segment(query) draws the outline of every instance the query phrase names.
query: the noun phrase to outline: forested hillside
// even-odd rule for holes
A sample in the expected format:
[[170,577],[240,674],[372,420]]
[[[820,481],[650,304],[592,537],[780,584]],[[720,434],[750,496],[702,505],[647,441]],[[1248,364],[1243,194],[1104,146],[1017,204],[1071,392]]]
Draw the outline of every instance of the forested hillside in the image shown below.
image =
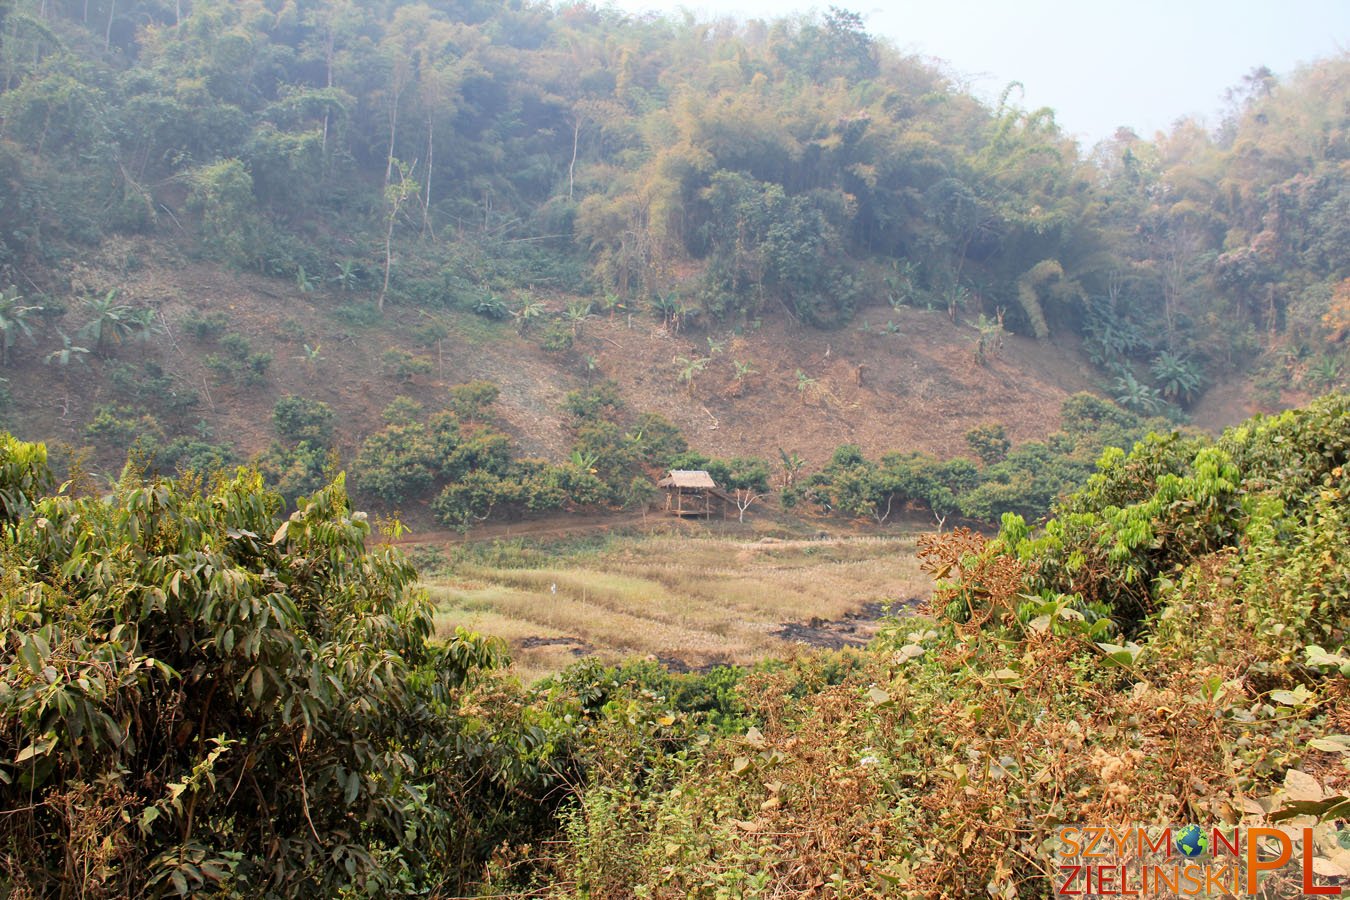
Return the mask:
[[[0,892],[9,896],[452,897],[1046,896],[1064,858],[1058,826],[1193,822],[1218,836],[1285,822],[1284,848],[1324,885],[1350,883],[1350,506],[1350,54],[1280,75],[1254,67],[1214,129],[1192,122],[1083,149],[1013,86],[983,103],[937,65],[899,52],[845,9],[763,22],[629,16],[588,4],[300,0],[0,0]],[[734,503],[716,541],[691,554],[680,535],[589,556],[584,573],[547,547],[435,539],[433,596],[395,541],[536,515],[573,528],[577,511],[643,520],[662,469],[706,468]],[[566,658],[523,685],[499,640],[457,627],[484,612],[505,623],[515,604],[515,633]],[[776,645],[874,606],[852,649],[766,658]],[[667,643],[690,634],[694,672],[577,653]],[[940,533],[875,541],[876,530],[917,513]],[[928,580],[884,558],[918,543]],[[1268,895],[1296,890],[1291,867],[1262,882]],[[866,553],[819,535],[866,529]],[[1195,429],[1294,404],[1216,435]]]
[[[1245,369],[1256,374],[1259,402],[1274,406],[1287,386],[1315,393],[1345,382],[1350,310],[1346,185],[1350,64],[1342,55],[1279,79],[1261,68],[1234,89],[1228,118],[1212,133],[1189,121],[1151,139],[1123,132],[1088,152],[1064,136],[1049,109],[1021,109],[1015,84],[990,108],[936,69],[868,34],[859,16],[835,8],[818,17],[746,22],[631,17],[585,4],[487,3],[7,2],[0,9],[0,288],[0,324],[9,365],[93,366],[104,383],[120,340],[162,340],[162,326],[244,332],[292,327],[296,355],[332,353],[286,320],[286,297],[318,295],[361,322],[392,320],[414,357],[437,345],[437,315],[511,320],[557,351],[568,348],[594,314],[657,322],[686,335],[742,333],[780,319],[829,330],[854,323],[860,309],[917,307],[964,323],[981,363],[1004,331],[1081,348],[1098,368],[1098,389],[1144,415],[1189,405],[1209,386]],[[124,292],[139,269],[182,269],[181,255],[217,265],[221,282],[250,271],[276,279],[277,315],[264,325],[251,310],[188,295],[166,320],[156,291]],[[267,351],[236,338],[216,356],[215,383],[268,380]],[[175,369],[167,386],[190,408],[199,389]],[[684,352],[689,385],[716,354]],[[33,431],[42,417],[20,397],[17,422]],[[182,438],[199,414],[190,409],[167,429]],[[393,356],[387,365],[411,379],[420,363]],[[123,395],[122,412],[163,414]],[[856,342],[839,335],[824,350]],[[622,384],[634,373],[605,372]]]

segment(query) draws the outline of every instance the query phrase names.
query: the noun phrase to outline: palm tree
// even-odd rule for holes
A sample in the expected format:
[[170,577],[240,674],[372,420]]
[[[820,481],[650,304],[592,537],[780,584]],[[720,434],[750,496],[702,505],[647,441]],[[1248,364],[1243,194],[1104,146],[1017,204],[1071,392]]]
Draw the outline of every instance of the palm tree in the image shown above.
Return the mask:
[[31,328],[28,321],[30,316],[42,308],[37,306],[23,305],[23,298],[19,295],[16,287],[12,286],[0,294],[0,364],[7,365],[10,352],[20,336],[31,339]]

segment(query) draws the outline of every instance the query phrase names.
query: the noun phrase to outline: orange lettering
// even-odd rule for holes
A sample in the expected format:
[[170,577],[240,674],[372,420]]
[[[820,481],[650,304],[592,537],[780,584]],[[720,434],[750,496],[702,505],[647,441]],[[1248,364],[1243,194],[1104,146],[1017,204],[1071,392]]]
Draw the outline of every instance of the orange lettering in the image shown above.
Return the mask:
[[1130,896],[1137,896],[1141,894],[1141,888],[1130,889],[1129,884],[1129,869],[1125,866],[1121,866],[1121,885],[1120,894]]
[[[1248,830],[1247,843],[1247,894],[1254,894],[1258,893],[1258,874],[1262,871],[1273,871],[1283,866],[1290,860],[1292,853],[1292,845],[1288,836],[1279,829],[1264,827],[1253,827]],[[1260,860],[1260,841],[1261,837],[1270,837],[1277,840],[1281,848],[1278,856],[1272,860]]]
[[1156,843],[1151,840],[1144,829],[1139,829],[1140,841],[1140,855],[1144,856],[1148,852],[1156,853],[1166,850],[1166,856],[1171,857],[1172,837],[1170,828],[1164,828],[1161,833]]

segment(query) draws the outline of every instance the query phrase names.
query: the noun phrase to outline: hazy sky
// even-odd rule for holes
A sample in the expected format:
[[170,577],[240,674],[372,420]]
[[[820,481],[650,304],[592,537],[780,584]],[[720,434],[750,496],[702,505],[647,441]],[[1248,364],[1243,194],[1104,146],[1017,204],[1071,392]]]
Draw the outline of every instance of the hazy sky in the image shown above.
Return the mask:
[[[874,0],[834,0],[834,4],[863,14],[872,33],[886,37],[903,50],[947,61],[947,68],[980,96],[993,100],[1010,80],[1025,85],[1024,108],[1052,107],[1062,128],[1089,146],[1127,124],[1146,137],[1189,114],[1217,124],[1225,90],[1256,66],[1265,65],[1284,76],[1299,64],[1350,50],[1350,0],[1136,0],[1108,3],[1097,0],[895,0],[881,5]],[[689,9],[701,18],[726,15],[767,18],[828,7],[829,2],[814,3],[797,0],[688,0],[611,0],[615,7],[628,11]]]

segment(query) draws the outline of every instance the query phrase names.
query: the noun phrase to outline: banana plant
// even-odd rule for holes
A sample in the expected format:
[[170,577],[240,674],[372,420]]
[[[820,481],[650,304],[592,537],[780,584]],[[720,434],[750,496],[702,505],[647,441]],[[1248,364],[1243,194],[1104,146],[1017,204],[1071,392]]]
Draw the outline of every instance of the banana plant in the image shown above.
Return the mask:
[[693,393],[696,378],[711,361],[711,357],[704,357],[690,358],[679,356],[674,361],[679,368],[678,380],[686,385],[689,393]]
[[347,259],[336,263],[337,273],[332,280],[345,292],[351,292],[359,286],[362,276],[361,270],[357,262],[351,259]]
[[94,350],[102,356],[111,345],[119,344],[137,330],[139,313],[128,305],[117,302],[119,289],[112,289],[102,297],[86,297],[83,301],[93,317],[80,330],[79,334],[91,338],[94,343]]
[[568,305],[565,315],[571,327],[574,338],[579,337],[583,328],[586,319],[590,317],[592,309],[590,303],[585,301],[576,301]]
[[1150,370],[1161,391],[1163,397],[1174,402],[1190,402],[1198,391],[1202,384],[1202,376],[1199,368],[1195,362],[1185,355],[1164,351],[1153,361]]
[[7,365],[9,360],[9,354],[20,336],[32,340],[32,334],[29,319],[35,313],[41,310],[40,306],[24,305],[23,298],[19,295],[16,287],[12,287],[0,293],[0,364]]
[[90,352],[86,347],[74,345],[70,337],[63,332],[59,332],[63,345],[60,349],[53,351],[46,356],[44,362],[49,365],[55,365],[66,369],[73,363],[85,364],[85,358]]

